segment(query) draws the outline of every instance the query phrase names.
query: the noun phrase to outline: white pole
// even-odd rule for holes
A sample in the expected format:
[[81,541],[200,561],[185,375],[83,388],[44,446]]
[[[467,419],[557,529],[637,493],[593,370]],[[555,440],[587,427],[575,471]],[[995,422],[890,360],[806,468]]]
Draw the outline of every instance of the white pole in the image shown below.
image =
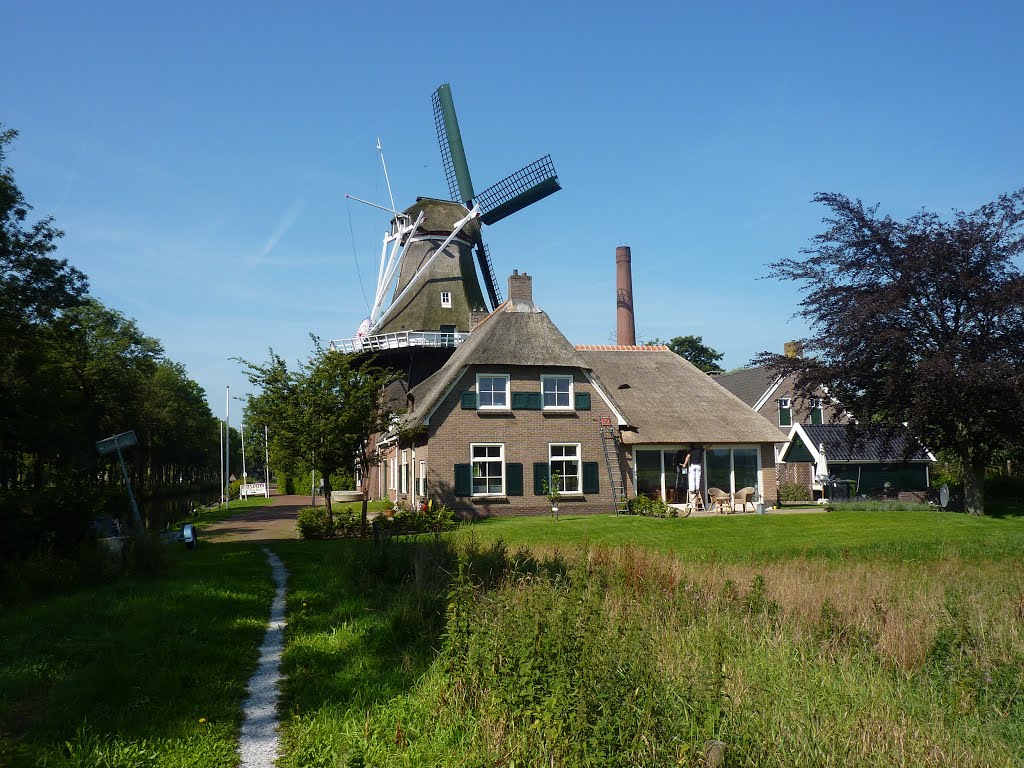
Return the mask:
[[242,466],[243,472],[242,485],[244,486],[247,482],[247,478],[245,457],[244,434],[244,417],[241,423],[241,434],[242,456]]
[[270,469],[269,464],[269,453],[268,430],[265,424],[265,498],[269,498]]
[[222,506],[223,500],[224,479],[225,475],[224,470],[224,422],[219,419],[220,445],[219,461],[220,475],[220,488],[222,495],[222,499],[219,500],[218,509]]
[[227,485],[225,491],[226,505],[226,509],[230,510],[230,388],[228,384],[226,388],[226,417],[225,440],[226,450],[225,457],[226,475]]

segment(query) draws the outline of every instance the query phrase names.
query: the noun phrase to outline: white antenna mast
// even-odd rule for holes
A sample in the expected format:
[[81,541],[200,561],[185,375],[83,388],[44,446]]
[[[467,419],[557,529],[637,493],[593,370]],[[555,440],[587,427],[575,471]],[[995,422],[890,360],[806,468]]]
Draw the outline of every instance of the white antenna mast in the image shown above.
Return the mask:
[[379,152],[390,197],[392,209],[395,209],[395,204],[388,174],[380,140],[378,136],[376,147]]

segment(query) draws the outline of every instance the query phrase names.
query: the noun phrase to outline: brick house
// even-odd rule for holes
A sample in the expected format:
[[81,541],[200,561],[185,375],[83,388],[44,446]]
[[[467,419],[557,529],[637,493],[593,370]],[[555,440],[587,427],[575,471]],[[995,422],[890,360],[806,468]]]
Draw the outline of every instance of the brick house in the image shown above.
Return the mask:
[[[715,376],[714,380],[778,427],[781,437],[775,452],[778,484],[791,483],[805,487],[809,499],[820,498],[825,492],[819,479],[828,476],[856,483],[856,492],[874,496],[883,495],[883,488],[890,488],[906,501],[926,499],[929,482],[929,465],[935,458],[908,435],[893,431],[889,437],[867,436],[855,440],[847,428],[853,420],[824,389],[819,389],[812,398],[798,398],[791,378],[779,376],[763,366]],[[786,356],[799,356],[804,354],[800,342],[787,342],[784,347]]]
[[533,301],[531,276],[515,273],[509,279],[509,299],[478,323],[439,370],[407,391],[406,412],[376,446],[382,460],[369,476],[371,494],[416,505],[428,499],[449,504],[463,517],[548,513],[545,486],[556,471],[560,477],[561,506],[566,513],[614,512],[621,497],[641,493],[671,499],[675,476],[671,460],[676,451],[698,444],[706,447],[705,492],[709,483],[729,492],[753,484],[764,498],[775,497],[774,445],[779,439],[776,428],[667,347],[609,346],[574,347]]

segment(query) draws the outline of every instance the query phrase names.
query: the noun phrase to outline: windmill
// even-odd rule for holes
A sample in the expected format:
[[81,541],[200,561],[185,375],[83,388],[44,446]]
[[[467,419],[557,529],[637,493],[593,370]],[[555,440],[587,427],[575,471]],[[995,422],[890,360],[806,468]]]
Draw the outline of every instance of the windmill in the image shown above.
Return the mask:
[[[406,211],[384,208],[394,214],[389,232],[385,234],[373,306],[355,338],[332,342],[332,346],[348,351],[389,350],[413,346],[454,347],[471,330],[473,314],[495,308],[502,302],[488,248],[482,239],[481,224],[492,224],[561,189],[549,154],[478,193],[474,192],[449,84],[442,84],[432,96],[434,116],[450,201],[420,196]],[[486,303],[473,262],[474,250],[487,295]]]
[[[447,83],[441,85],[432,96],[436,130],[451,201],[461,202],[469,208],[476,204],[480,206],[480,222],[490,225],[561,189],[549,154],[510,175],[479,193],[474,192],[450,87]],[[488,249],[480,236],[475,245],[480,269],[485,281],[492,310],[501,302]]]

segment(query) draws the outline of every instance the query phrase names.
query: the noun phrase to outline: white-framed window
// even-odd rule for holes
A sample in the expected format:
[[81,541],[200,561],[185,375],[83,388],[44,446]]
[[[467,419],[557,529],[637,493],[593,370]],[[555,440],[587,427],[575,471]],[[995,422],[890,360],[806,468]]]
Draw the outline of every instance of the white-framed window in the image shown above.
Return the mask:
[[810,407],[810,424],[815,425],[823,424],[823,401],[819,398],[811,398],[809,403]]
[[390,466],[389,477],[389,490],[397,490],[397,456],[392,456],[389,461]]
[[505,477],[504,444],[471,444],[472,482],[472,496],[501,496],[505,494]]
[[581,493],[580,443],[564,444],[549,444],[549,471],[552,478],[557,471],[559,477],[558,490],[562,493]]
[[418,486],[418,494],[421,498],[426,496],[426,461],[421,460],[419,463]]
[[561,409],[571,409],[573,405],[573,377],[569,375],[541,375],[542,403],[544,410]]
[[792,426],[792,402],[790,398],[781,398],[778,400],[779,412],[779,426]]
[[510,401],[510,377],[506,374],[478,374],[476,378],[477,402],[478,409],[508,409]]
[[452,308],[452,296],[451,292],[446,291],[442,291],[440,295],[441,305],[442,308]]
[[401,455],[401,470],[399,474],[399,489],[400,493],[407,494],[409,489],[409,450],[402,450]]

